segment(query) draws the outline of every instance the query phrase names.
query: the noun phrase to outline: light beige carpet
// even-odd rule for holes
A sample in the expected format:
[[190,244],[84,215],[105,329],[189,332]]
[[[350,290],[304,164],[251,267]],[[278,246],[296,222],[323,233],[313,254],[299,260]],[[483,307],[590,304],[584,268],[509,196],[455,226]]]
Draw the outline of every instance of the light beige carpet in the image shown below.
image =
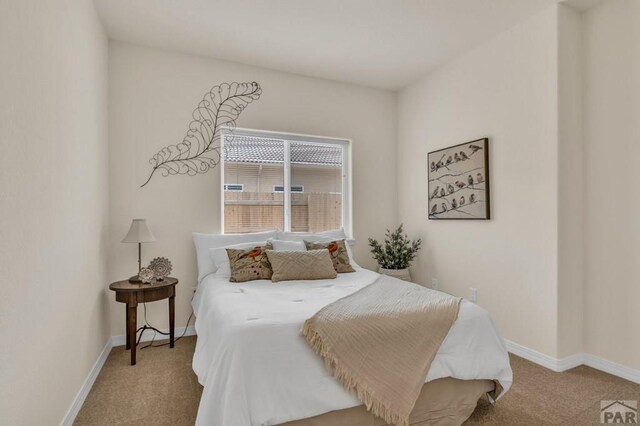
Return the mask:
[[[195,346],[195,337],[186,337],[177,342],[173,350],[167,346],[138,350],[136,366],[129,366],[129,354],[122,346],[113,349],[76,419],[77,425],[192,425],[195,420],[202,388],[191,368],[191,361]],[[563,373],[555,373],[515,356],[511,356],[511,364],[514,371],[514,386],[494,407],[482,400],[472,416],[465,424],[485,424],[510,426],[555,424],[560,425],[578,425],[599,424],[600,400],[640,400],[640,385],[583,366]]]

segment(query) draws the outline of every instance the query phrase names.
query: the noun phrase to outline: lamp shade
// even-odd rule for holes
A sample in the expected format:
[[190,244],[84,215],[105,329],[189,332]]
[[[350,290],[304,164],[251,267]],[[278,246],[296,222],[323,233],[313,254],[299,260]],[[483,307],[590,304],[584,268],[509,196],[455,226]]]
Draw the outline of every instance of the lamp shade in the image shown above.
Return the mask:
[[133,219],[131,226],[127,234],[122,241],[124,243],[142,243],[153,242],[157,240],[150,230],[147,224],[146,219]]

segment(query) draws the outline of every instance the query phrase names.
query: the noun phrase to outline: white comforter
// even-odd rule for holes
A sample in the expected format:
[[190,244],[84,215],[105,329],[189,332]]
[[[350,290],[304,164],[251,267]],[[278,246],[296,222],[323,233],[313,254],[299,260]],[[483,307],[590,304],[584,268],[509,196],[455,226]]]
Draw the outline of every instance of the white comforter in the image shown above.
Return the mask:
[[[329,411],[353,407],[361,404],[352,393],[345,390],[326,368],[321,358],[313,352],[299,332],[303,322],[324,306],[375,281],[379,274],[359,268],[355,273],[340,274],[335,280],[273,282],[264,280],[238,284],[229,283],[228,278],[212,275],[207,276],[199,286],[193,301],[198,339],[193,361],[193,368],[204,388],[197,417],[197,425],[271,425],[321,414]],[[512,374],[505,345],[487,312],[473,303],[463,300],[458,317],[432,364],[425,381],[446,377],[465,379],[485,379],[498,380],[506,392],[512,384]]]

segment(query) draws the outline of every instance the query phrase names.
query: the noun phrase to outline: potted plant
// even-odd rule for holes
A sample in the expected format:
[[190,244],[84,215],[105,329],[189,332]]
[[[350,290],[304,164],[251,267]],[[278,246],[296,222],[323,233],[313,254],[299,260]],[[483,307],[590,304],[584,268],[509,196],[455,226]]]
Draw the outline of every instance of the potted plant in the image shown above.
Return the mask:
[[422,239],[412,241],[408,239],[407,235],[403,234],[403,226],[402,224],[393,232],[387,229],[385,235],[384,245],[381,245],[376,239],[369,238],[368,241],[372,253],[379,266],[378,272],[382,274],[395,277],[407,281],[411,280],[409,269],[410,264],[421,247]]

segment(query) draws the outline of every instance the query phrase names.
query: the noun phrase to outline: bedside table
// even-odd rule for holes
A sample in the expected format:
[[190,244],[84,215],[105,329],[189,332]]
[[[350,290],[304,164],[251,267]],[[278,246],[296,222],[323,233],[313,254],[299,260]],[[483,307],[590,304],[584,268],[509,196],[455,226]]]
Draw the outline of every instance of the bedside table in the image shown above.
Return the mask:
[[126,350],[131,349],[131,365],[136,365],[137,304],[161,300],[168,299],[169,311],[170,341],[170,348],[174,348],[175,308],[175,287],[178,283],[178,279],[172,277],[168,277],[161,281],[156,281],[149,284],[139,283],[131,283],[127,280],[115,282],[109,285],[109,289],[115,292],[116,301],[126,304]]

